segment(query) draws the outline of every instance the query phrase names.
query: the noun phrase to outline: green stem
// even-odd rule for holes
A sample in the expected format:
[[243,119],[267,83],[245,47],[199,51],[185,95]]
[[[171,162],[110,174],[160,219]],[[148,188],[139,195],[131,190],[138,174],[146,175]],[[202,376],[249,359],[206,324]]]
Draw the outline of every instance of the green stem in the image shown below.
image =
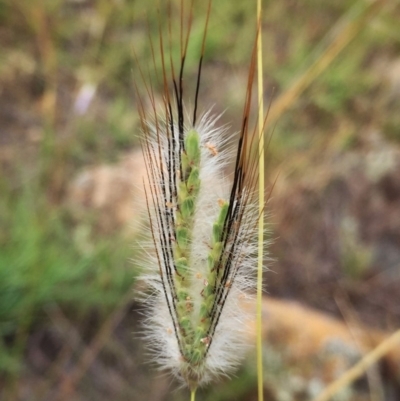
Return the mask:
[[191,394],[190,401],[195,401],[195,399],[196,389],[195,389],[191,391]]

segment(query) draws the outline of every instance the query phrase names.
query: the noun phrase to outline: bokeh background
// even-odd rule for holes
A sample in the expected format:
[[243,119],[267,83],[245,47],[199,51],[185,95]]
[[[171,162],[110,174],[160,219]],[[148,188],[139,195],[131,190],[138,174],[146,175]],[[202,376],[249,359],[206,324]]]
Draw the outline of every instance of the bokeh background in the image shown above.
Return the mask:
[[[158,93],[162,90],[153,72],[149,36],[158,41],[157,2],[150,0],[0,0],[0,399],[5,401],[184,400],[189,395],[168,376],[158,374],[148,362],[139,334],[141,317],[135,297],[138,287],[138,243],[147,236],[139,223],[143,223],[142,181],[143,163],[138,142],[139,122],[134,82],[143,90],[137,59]],[[283,0],[265,3],[263,29],[265,100],[272,105],[266,134],[272,134],[266,158],[266,187],[276,182],[269,205],[271,271],[265,275],[264,334],[265,393],[268,401],[310,400],[362,356],[400,326],[400,7],[398,1]],[[238,131],[255,28],[255,3],[248,1],[214,0],[208,32],[199,108],[224,112],[220,122],[230,124],[232,133]],[[350,388],[341,390],[336,400],[395,401],[400,399],[400,346],[393,349]],[[198,393],[199,400],[256,400],[255,353],[251,353],[233,380],[224,379]],[[206,5],[196,1],[184,84],[190,94],[194,86]],[[172,29],[180,28],[179,1],[172,0]],[[165,4],[161,3],[161,19],[165,21]]]

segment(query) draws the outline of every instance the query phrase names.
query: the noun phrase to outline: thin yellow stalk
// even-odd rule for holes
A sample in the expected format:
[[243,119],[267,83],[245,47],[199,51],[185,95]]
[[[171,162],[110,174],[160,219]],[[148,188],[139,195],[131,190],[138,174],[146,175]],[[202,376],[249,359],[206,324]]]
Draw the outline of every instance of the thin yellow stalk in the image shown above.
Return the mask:
[[342,389],[349,385],[362,375],[368,368],[370,366],[375,363],[396,346],[400,343],[400,329],[393,334],[381,343],[373,350],[366,355],[356,364],[335,381],[325,388],[322,393],[315,398],[314,401],[327,401],[329,400]]
[[258,111],[259,145],[260,149],[259,154],[259,207],[258,240],[258,259],[257,282],[257,315],[256,319],[257,329],[257,365],[258,387],[258,400],[263,401],[263,375],[262,352],[262,292],[263,270],[264,221],[264,141],[263,124],[264,120],[263,105],[263,74],[262,51],[262,40],[261,17],[262,13],[261,0],[257,0],[257,16],[258,30],[257,41],[257,59],[258,81]]
[[192,390],[191,393],[190,401],[195,401],[195,398],[196,390]]

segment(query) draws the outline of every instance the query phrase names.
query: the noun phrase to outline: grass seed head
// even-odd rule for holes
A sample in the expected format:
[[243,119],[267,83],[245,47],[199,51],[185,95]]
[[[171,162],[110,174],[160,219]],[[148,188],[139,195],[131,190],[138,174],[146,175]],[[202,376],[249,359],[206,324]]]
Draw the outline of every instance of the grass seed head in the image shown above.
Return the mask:
[[[200,60],[192,121],[188,120],[185,110],[183,92],[183,73],[191,22],[190,15],[188,33],[181,29],[182,57],[178,75],[176,76],[172,58],[170,68],[166,64],[167,57],[161,34],[159,50],[164,61],[161,76],[164,83],[163,104],[157,104],[150,84],[146,85],[151,107],[147,110],[142,99],[138,94],[143,135],[142,142],[150,185],[146,193],[149,223],[153,241],[147,262],[148,272],[145,278],[152,291],[147,299],[148,309],[145,332],[156,362],[163,368],[169,369],[193,390],[219,375],[226,375],[240,362],[241,356],[247,347],[246,330],[248,321],[253,319],[253,311],[242,301],[249,298],[248,290],[255,287],[257,225],[259,213],[256,197],[257,193],[257,143],[248,124],[255,65],[254,50],[252,55],[242,123],[238,140],[224,127],[218,127],[218,117],[213,117],[209,110],[198,118],[198,98],[205,39],[208,21],[208,13]],[[226,178],[224,172],[227,160],[234,158],[235,168],[231,179]]]

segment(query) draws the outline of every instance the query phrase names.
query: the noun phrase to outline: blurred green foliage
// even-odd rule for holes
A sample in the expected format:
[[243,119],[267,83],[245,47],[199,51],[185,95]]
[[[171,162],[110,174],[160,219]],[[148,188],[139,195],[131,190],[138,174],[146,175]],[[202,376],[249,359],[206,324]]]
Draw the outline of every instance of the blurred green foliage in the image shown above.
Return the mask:
[[[129,259],[132,255],[132,251],[125,238],[117,234],[104,236],[96,235],[90,222],[74,223],[64,208],[56,207],[49,202],[39,186],[33,182],[28,182],[18,191],[11,191],[0,199],[0,223],[2,230],[0,241],[0,336],[11,340],[18,331],[28,332],[32,326],[39,324],[46,319],[46,308],[54,303],[59,304],[78,315],[86,314],[95,309],[103,313],[107,313],[120,302],[121,294],[126,293],[133,284],[134,270]],[[7,356],[17,350],[0,344],[0,371],[14,369],[16,364],[10,364]],[[18,348],[17,336],[12,342]]]

